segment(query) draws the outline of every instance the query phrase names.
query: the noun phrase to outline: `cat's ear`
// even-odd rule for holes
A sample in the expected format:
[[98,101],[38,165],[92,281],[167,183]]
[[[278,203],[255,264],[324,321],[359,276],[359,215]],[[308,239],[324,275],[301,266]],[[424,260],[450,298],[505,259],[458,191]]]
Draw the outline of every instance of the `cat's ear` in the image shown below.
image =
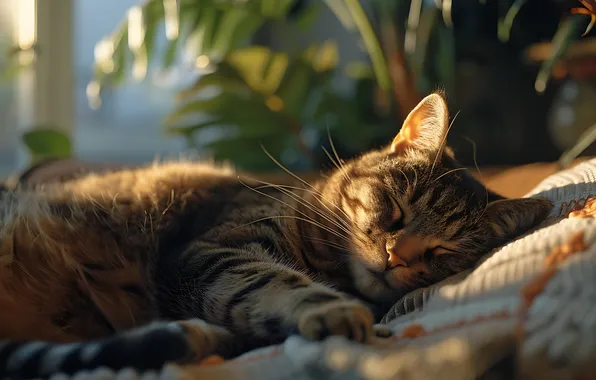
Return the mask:
[[553,206],[552,202],[546,199],[534,198],[522,198],[520,199],[503,199],[490,202],[487,206],[483,216],[485,224],[487,236],[493,242],[492,246],[497,246],[526,232],[540,223],[548,216]]
[[390,150],[392,154],[399,155],[409,150],[412,150],[431,155],[435,155],[443,149],[445,134],[447,133],[449,116],[447,105],[444,99],[441,95],[434,93],[424,98],[408,115],[403,124],[401,129],[394,139],[391,145]]

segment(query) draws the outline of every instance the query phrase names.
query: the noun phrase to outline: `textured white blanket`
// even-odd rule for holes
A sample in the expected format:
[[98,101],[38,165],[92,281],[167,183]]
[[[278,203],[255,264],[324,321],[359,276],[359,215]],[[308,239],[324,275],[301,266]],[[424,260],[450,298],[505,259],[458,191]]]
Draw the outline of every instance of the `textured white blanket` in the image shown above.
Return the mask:
[[[282,345],[255,351],[221,365],[209,367],[185,366],[167,366],[159,373],[136,374],[130,371],[119,372],[118,379],[134,378],[225,379],[391,379],[473,379],[491,369],[500,368],[502,377],[509,378],[514,370],[532,378],[560,377],[569,379],[572,374],[596,375],[596,366],[590,373],[589,365],[596,362],[596,203],[591,204],[591,198],[596,196],[596,159],[548,178],[526,196],[545,197],[553,201],[555,206],[549,218],[540,228],[486,256],[473,270],[457,275],[431,287],[412,292],[397,303],[381,322],[396,333],[395,339],[382,345],[362,347],[334,337],[323,343],[310,343],[298,337],[291,337]],[[100,370],[78,378],[115,378],[116,374]],[[507,366],[517,362],[517,368]]]

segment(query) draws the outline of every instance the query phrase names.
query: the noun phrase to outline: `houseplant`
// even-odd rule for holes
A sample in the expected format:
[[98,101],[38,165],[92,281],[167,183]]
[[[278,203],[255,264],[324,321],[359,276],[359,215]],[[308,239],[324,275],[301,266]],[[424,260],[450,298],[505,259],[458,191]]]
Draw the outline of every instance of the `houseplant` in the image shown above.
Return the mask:
[[[132,9],[121,27],[99,43],[95,79],[88,88],[92,101],[101,95],[102,88],[121,83],[131,72],[136,79],[144,77],[150,60],[155,59],[153,43],[159,24],[165,24],[165,32],[170,41],[162,61],[164,69],[174,64],[179,51],[190,50],[195,57],[196,69],[204,72],[192,87],[179,93],[180,105],[166,119],[166,133],[185,136],[191,149],[207,149],[218,159],[230,159],[242,167],[255,170],[269,170],[276,166],[262,151],[262,146],[292,169],[308,169],[319,166],[336,146],[346,157],[386,141],[395,131],[396,126],[423,94],[433,90],[438,84],[454,95],[457,52],[452,24],[461,2],[394,1],[371,0],[367,13],[358,0],[326,1],[328,5],[363,44],[369,54],[371,67],[350,65],[351,73],[358,72],[354,85],[354,94],[339,94],[331,84],[334,76],[345,75],[339,68],[337,46],[331,41],[319,42],[302,51],[273,51],[266,46],[250,45],[250,38],[265,26],[282,22],[301,28],[307,27],[321,5],[316,2],[260,0],[243,1],[221,0],[149,0]],[[554,33],[557,51],[543,65],[539,79],[547,78],[569,42],[577,37],[578,24],[587,23],[585,16],[576,15],[561,32]],[[505,41],[524,1],[501,2],[502,18],[499,36]],[[221,134],[219,139],[205,144],[200,137],[215,127]],[[326,136],[330,130],[337,143],[332,148]],[[321,151],[320,145],[325,145],[327,152]],[[332,133],[340,127],[342,133]]]

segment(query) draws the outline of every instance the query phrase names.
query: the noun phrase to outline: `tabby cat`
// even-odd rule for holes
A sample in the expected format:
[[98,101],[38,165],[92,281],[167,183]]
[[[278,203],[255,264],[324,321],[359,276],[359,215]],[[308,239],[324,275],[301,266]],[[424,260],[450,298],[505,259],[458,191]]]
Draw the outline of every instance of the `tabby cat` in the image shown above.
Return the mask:
[[249,347],[279,342],[294,332],[314,341],[336,334],[365,344],[375,336],[373,311],[381,315],[384,308],[411,290],[433,283],[473,265],[481,255],[535,226],[545,218],[553,205],[544,199],[504,199],[491,192],[465,172],[445,145],[449,117],[446,104],[441,94],[431,94],[409,114],[392,144],[344,163],[312,186],[298,180],[296,186],[278,186],[238,177],[231,169],[207,164],[177,162],[100,174],[91,174],[62,183],[3,192],[0,201],[0,338],[0,376],[14,378],[40,377],[105,366],[117,369],[129,365],[141,370],[159,367],[165,362],[192,360],[215,352],[229,357]]

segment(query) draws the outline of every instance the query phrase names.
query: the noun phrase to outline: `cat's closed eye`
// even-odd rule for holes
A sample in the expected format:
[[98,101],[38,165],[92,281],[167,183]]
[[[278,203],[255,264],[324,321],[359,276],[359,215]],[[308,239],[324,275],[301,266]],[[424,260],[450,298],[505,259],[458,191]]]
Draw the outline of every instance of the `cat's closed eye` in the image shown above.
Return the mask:
[[389,228],[389,231],[393,232],[401,230],[404,228],[403,217],[400,216],[397,220],[393,220]]
[[433,258],[440,255],[450,253],[456,253],[455,251],[445,248],[441,246],[435,246],[434,248],[430,248],[426,250],[423,256],[424,261],[428,262],[429,261]]
[[397,202],[393,197],[390,197],[393,209],[392,217],[390,226],[389,227],[389,231],[393,232],[401,230],[405,227],[404,222],[404,216],[403,212],[401,208]]

